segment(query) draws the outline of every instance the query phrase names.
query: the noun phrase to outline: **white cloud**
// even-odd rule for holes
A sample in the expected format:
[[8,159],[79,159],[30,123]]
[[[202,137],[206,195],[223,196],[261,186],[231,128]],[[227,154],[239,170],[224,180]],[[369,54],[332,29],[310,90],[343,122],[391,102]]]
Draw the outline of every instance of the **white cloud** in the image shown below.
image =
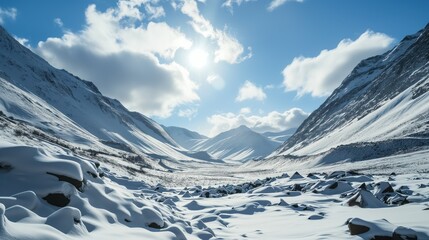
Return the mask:
[[234,5],[234,4],[238,6],[239,6],[244,2],[255,1],[253,0],[227,0],[221,5],[224,7],[228,8],[231,12],[232,13]]
[[302,2],[305,0],[272,0],[269,5],[267,9],[268,11],[272,11],[277,8],[286,3],[287,2]]
[[0,24],[3,24],[5,18],[9,18],[13,20],[15,20],[17,14],[17,10],[16,8],[12,8],[4,9],[0,7]]
[[[86,24],[83,30],[75,33],[67,32],[60,38],[48,38],[45,42],[40,42],[35,50],[57,68],[64,68],[81,77],[94,82],[104,94],[117,98],[125,104],[130,109],[139,111],[145,114],[166,117],[170,116],[173,110],[179,105],[199,100],[196,90],[197,86],[190,78],[187,70],[173,61],[169,63],[160,63],[156,55],[163,57],[168,60],[173,58],[177,50],[181,48],[188,49],[192,44],[179,29],[172,28],[164,22],[149,22],[145,29],[142,24],[134,24],[137,20],[143,18],[138,7],[146,1],[142,0],[134,0],[132,1],[119,1],[117,8],[108,9],[104,12],[97,11],[95,5],[90,5],[86,11]],[[132,2],[133,4],[124,4],[124,2]]]
[[217,49],[214,54],[215,58],[214,59],[215,62],[225,61],[231,64],[239,63],[252,56],[251,53],[251,49],[249,48],[249,52],[246,56],[242,56],[244,52],[244,49],[240,42],[235,38],[229,35],[226,28],[223,31],[219,29],[214,28],[212,24],[205,18],[200,14],[196,0],[184,0],[183,4],[181,8],[182,13],[190,17],[193,20],[190,23],[194,30],[201,35],[206,38],[216,41]]
[[282,113],[275,111],[269,113],[265,115],[249,115],[251,112],[242,109],[241,113],[237,114],[231,113],[216,114],[207,118],[208,123],[211,125],[210,136],[214,136],[222,132],[244,125],[256,131],[261,133],[269,131],[277,132],[292,128],[296,128],[307,118],[309,114],[298,108],[293,108]]
[[240,114],[250,114],[252,112],[251,109],[252,108],[246,107],[240,109]]
[[220,90],[224,88],[225,84],[223,78],[218,75],[214,74],[210,75],[206,78],[207,82],[217,90]]
[[28,43],[29,43],[29,40],[25,38],[21,38],[16,36],[13,36],[15,40],[16,40],[22,45],[30,49],[31,49],[31,48]]
[[184,109],[180,109],[178,113],[178,116],[181,117],[188,118],[190,120],[194,117],[195,117],[198,111],[198,109],[196,108],[188,108]]
[[150,4],[146,4],[145,7],[145,9],[149,16],[149,19],[154,19],[159,18],[165,16],[165,11],[163,7],[161,6],[154,6]]
[[61,28],[62,28],[64,24],[63,23],[61,19],[62,18],[55,18],[54,21],[55,25],[56,24]]
[[237,96],[235,100],[241,102],[241,101],[253,99],[261,101],[265,99],[266,98],[266,94],[264,92],[262,88],[258,87],[251,82],[249,81],[245,81],[245,82],[241,88],[240,88]]
[[336,88],[360,61],[369,57],[385,52],[394,40],[385,34],[366,31],[356,40],[345,39],[340,42],[335,49],[327,50],[322,50],[318,56],[309,58],[303,57],[298,57],[293,59],[292,63],[286,66],[282,73],[284,78],[283,85],[287,91],[297,91],[299,96],[309,93],[313,96],[327,96]]

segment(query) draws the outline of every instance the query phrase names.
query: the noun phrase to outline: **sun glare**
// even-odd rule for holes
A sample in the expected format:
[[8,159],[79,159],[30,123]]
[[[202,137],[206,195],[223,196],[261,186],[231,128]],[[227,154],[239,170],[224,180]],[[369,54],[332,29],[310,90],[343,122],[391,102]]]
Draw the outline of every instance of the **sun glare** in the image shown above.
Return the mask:
[[205,50],[201,49],[195,49],[191,51],[189,55],[189,59],[190,65],[191,65],[196,68],[202,68],[207,65],[208,59],[208,54]]

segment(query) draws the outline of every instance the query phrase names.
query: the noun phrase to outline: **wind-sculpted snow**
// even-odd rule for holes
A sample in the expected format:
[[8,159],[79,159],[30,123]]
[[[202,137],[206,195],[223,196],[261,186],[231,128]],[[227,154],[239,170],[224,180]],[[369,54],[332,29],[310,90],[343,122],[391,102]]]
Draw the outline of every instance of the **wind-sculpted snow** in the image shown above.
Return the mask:
[[[98,239],[122,236],[124,232],[129,232],[125,239],[141,238],[152,239],[185,239],[190,227],[182,220],[175,216],[169,206],[145,198],[141,190],[132,191],[127,189],[127,184],[119,185],[107,177],[100,177],[101,169],[91,160],[68,155],[56,154],[41,149],[24,146],[2,146],[0,150],[0,208],[1,214],[0,239]],[[68,200],[65,205],[58,206],[58,200],[48,198],[54,195],[61,196]],[[71,180],[83,183],[80,189],[76,187]]]

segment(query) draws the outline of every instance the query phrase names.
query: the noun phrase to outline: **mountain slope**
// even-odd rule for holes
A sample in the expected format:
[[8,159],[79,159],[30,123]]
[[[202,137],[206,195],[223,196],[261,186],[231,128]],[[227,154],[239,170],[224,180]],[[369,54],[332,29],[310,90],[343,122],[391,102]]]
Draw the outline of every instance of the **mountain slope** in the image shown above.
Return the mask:
[[246,160],[254,158],[261,158],[266,156],[279,146],[279,143],[271,140],[261,135],[242,125],[240,127],[221,133],[214,137],[201,142],[191,149],[194,151],[206,151],[215,158],[219,159],[234,160]]
[[376,56],[362,61],[322,105],[307,118],[292,137],[270,156],[289,154],[299,156],[319,154],[341,145],[354,144],[361,142],[376,142],[414,138],[418,141],[428,142],[425,140],[429,135],[429,26],[415,34],[405,37],[396,47],[382,55]]
[[296,132],[297,128],[291,128],[280,132],[266,132],[262,133],[262,135],[274,141],[278,142],[282,144],[283,143],[288,139]]
[[165,130],[177,144],[188,150],[191,150],[195,145],[204,140],[208,138],[208,137],[202,135],[196,132],[183,128],[179,127],[170,126],[168,127],[164,127]]
[[58,137],[77,144],[96,145],[101,143],[112,146],[127,146],[124,148],[143,153],[167,156],[176,159],[190,159],[182,153],[183,149],[175,143],[159,124],[139,113],[128,111],[119,101],[103,96],[98,90],[95,85],[90,82],[82,80],[63,70],[55,69],[42,59],[20,44],[7,33],[4,29],[0,26],[0,92],[0,110],[6,115],[20,120],[49,132]]

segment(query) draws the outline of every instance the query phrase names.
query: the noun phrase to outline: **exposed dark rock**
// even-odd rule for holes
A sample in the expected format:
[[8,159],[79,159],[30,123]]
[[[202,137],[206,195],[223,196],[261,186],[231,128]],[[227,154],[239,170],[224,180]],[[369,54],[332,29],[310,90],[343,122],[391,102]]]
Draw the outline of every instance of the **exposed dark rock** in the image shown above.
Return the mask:
[[83,181],[80,181],[70,177],[62,175],[49,172],[47,172],[47,174],[52,175],[58,178],[59,181],[62,181],[67,182],[73,185],[78,190],[82,192],[83,190]]
[[161,229],[163,227],[154,222],[153,222],[149,224],[148,223],[148,227],[149,227],[157,229]]
[[346,176],[346,172],[344,171],[335,171],[333,172],[326,177],[328,179],[339,178],[344,177]]
[[70,199],[62,193],[51,193],[44,197],[42,198],[45,200],[50,204],[59,207],[63,207],[67,206],[70,202]]
[[98,176],[98,175],[89,171],[86,172],[94,178],[97,178]]
[[338,182],[335,182],[333,183],[327,188],[332,189],[336,189],[338,186]]
[[413,230],[409,228],[404,228],[406,227],[398,226],[393,232],[392,240],[417,240],[417,233]]
[[303,178],[303,176],[297,172],[296,172],[289,178],[292,179],[299,179]]
[[369,231],[370,229],[369,227],[362,225],[357,224],[352,221],[355,219],[350,219],[347,223],[349,230],[351,235],[356,235],[364,233]]
[[394,239],[390,236],[382,236],[377,235],[373,236],[370,240],[391,240]]
[[300,191],[304,188],[299,184],[294,184],[291,189],[291,191]]
[[307,178],[315,179],[319,179],[319,177],[312,173],[309,173],[307,176]]
[[358,188],[363,190],[367,190],[367,187],[365,183],[362,183]]

